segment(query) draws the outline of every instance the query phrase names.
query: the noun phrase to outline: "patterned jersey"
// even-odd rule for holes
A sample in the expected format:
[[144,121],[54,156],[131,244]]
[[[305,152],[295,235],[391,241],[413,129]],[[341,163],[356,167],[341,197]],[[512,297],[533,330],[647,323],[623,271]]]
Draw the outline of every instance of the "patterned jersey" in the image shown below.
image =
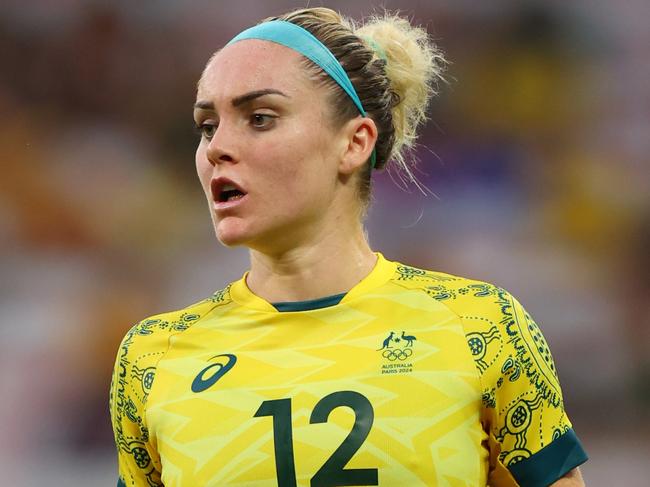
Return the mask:
[[373,272],[345,295],[319,300],[275,306],[254,295],[246,286],[245,277],[208,298],[184,309],[143,320],[127,333],[118,352],[111,389],[111,414],[118,452],[120,486],[276,486],[280,487],[371,486],[540,486],[550,484],[587,459],[565,413],[555,368],[546,342],[532,318],[508,292],[493,285],[441,273],[426,271],[388,261],[380,255]]

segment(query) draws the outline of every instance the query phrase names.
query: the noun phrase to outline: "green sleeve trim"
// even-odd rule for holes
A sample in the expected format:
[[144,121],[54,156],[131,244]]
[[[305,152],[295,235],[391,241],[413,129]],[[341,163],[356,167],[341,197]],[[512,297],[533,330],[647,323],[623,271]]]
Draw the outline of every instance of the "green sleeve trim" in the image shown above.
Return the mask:
[[521,487],[546,487],[561,478],[572,469],[587,461],[588,457],[573,429],[569,429],[567,432],[531,456],[508,467],[509,471]]
[[123,480],[122,478],[118,478],[117,485],[117,487],[126,487],[126,485]]

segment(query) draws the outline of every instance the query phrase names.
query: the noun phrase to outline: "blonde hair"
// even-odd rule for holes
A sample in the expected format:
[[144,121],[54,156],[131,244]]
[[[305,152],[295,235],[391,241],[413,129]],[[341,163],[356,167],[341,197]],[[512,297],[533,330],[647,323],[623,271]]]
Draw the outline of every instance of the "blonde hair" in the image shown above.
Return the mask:
[[[446,62],[442,53],[431,41],[426,30],[420,27],[412,26],[408,20],[396,14],[387,13],[372,16],[359,24],[328,8],[319,7],[296,10],[264,21],[285,20],[301,26],[310,32],[330,50],[346,71],[368,115],[374,120],[378,130],[378,139],[376,143],[376,169],[395,167],[402,179],[420,186],[413,170],[415,159],[408,154],[415,146],[418,129],[427,118],[427,108],[431,97],[438,93],[436,84],[444,79],[442,75]],[[351,100],[321,68],[305,58],[305,62],[320,82],[331,87],[335,120],[346,121],[358,115],[358,111]],[[361,179],[361,197],[363,201],[369,201],[371,167],[369,163]]]

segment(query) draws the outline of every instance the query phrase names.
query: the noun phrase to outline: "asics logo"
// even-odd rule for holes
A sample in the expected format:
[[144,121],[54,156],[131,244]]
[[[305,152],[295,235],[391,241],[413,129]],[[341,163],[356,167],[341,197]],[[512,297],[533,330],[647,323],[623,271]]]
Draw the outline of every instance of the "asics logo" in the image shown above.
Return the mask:
[[232,354],[223,354],[212,357],[210,360],[223,359],[211,364],[200,371],[193,381],[191,386],[191,390],[196,393],[202,392],[210,387],[214,384],[230,370],[235,364],[237,360],[236,356]]

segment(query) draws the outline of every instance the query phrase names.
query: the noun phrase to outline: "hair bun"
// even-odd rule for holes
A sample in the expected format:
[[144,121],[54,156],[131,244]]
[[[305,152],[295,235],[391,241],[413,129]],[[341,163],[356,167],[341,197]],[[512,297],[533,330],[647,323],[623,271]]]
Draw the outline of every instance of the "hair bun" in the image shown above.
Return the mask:
[[397,102],[393,108],[393,123],[395,131],[395,142],[390,156],[408,175],[410,180],[415,180],[410,168],[406,163],[404,153],[415,145],[418,127],[427,119],[428,104],[432,96],[438,94],[437,85],[438,81],[444,81],[442,74],[447,63],[442,53],[434,44],[424,28],[412,25],[408,20],[395,14],[386,13],[370,17],[364,24],[355,30],[355,34],[366,41],[368,46],[375,51],[376,56],[386,60],[385,70],[392,90],[396,95]]

